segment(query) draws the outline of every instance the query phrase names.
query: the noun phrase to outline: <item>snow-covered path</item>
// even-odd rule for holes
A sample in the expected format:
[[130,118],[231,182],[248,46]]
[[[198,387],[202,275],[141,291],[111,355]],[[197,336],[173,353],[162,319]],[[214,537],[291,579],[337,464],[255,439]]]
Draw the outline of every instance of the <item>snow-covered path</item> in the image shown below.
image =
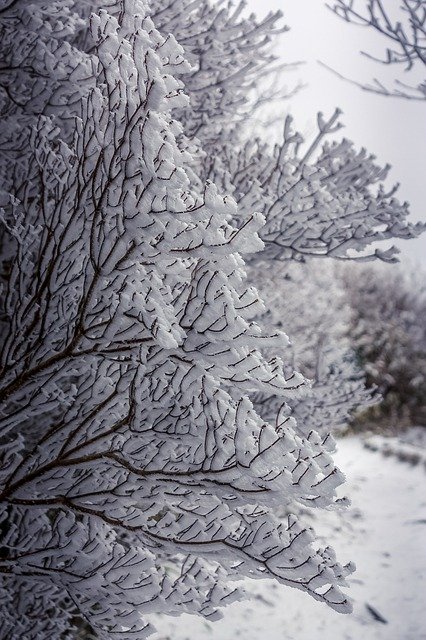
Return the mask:
[[352,508],[343,514],[321,513],[313,523],[317,532],[334,547],[341,561],[355,560],[358,569],[351,579],[350,596],[355,600],[354,613],[350,615],[340,615],[298,591],[278,585],[271,581],[247,581],[245,586],[252,595],[250,600],[232,604],[225,610],[223,619],[215,623],[209,623],[198,617],[185,615],[178,618],[161,617],[152,620],[159,630],[152,638],[156,640],[260,640],[264,638],[268,640],[426,640],[426,475],[422,467],[411,467],[397,460],[366,450],[357,438],[348,438],[340,442],[336,459],[340,467],[347,475],[347,494],[352,498]]

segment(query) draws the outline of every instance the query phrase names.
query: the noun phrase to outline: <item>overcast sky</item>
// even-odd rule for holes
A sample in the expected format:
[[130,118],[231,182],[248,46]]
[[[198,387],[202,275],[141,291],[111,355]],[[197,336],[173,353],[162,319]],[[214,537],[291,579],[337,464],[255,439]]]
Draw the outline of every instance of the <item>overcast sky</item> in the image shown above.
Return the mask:
[[[282,36],[276,52],[284,62],[304,60],[305,64],[288,75],[286,82],[290,88],[300,80],[309,85],[282,106],[283,116],[289,110],[295,118],[298,129],[307,134],[314,132],[317,111],[321,110],[326,115],[331,114],[337,105],[343,110],[342,120],[346,126],[342,133],[354,141],[358,147],[365,146],[370,153],[374,153],[381,165],[389,163],[393,166],[388,183],[400,182],[399,198],[411,202],[411,220],[426,220],[426,105],[426,101],[411,101],[374,95],[338,78],[318,64],[318,59],[353,80],[368,82],[377,77],[391,86],[393,77],[408,81],[401,69],[390,69],[370,61],[358,52],[362,49],[377,54],[385,49],[386,41],[370,29],[359,28],[346,24],[327,9],[323,0],[248,0],[249,7],[260,16],[271,10],[281,9],[284,13],[284,21],[292,30]],[[401,260],[405,263],[420,263],[426,268],[426,233],[418,240],[402,241],[396,243],[401,249]],[[388,1],[398,7],[399,0]]]

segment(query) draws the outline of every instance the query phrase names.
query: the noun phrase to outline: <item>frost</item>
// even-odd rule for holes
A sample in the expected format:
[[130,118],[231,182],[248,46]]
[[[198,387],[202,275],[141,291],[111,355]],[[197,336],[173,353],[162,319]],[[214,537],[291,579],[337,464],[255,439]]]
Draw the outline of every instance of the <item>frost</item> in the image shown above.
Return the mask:
[[[347,145],[325,149],[314,167],[308,164],[311,150],[299,161],[287,159],[288,140],[272,153],[255,143],[250,158],[258,166],[254,175],[246,163],[248,148],[228,133],[229,113],[236,113],[257,72],[272,59],[264,51],[265,37],[275,31],[273,15],[258,24],[221,5],[183,0],[164,8],[141,0],[30,4],[18,0],[0,12],[9,69],[1,78],[2,117],[0,164],[3,182],[1,246],[8,245],[1,277],[5,284],[0,361],[0,479],[1,532],[0,583],[2,633],[14,638],[73,638],[79,632],[102,638],[145,638],[152,630],[143,617],[150,612],[193,612],[215,620],[220,607],[239,597],[233,581],[242,576],[271,577],[345,613],[352,607],[342,588],[351,566],[341,567],[331,549],[321,549],[311,529],[295,516],[298,505],[329,508],[342,504],[335,491],[344,479],[331,459],[332,439],[291,416],[290,402],[306,379],[287,364],[288,338],[276,326],[266,333],[257,320],[265,309],[255,286],[247,286],[244,259],[297,257],[308,252],[342,257],[345,250],[379,237],[415,233],[404,223],[406,210],[382,197],[380,212],[354,241],[354,224],[341,224],[353,203],[345,200],[335,221],[332,214],[347,192],[348,182],[337,169],[359,160]],[[262,393],[280,404],[272,419],[257,410],[257,400]],[[373,231],[385,207],[390,222],[384,232]],[[220,155],[225,171],[206,165]],[[364,207],[369,178],[358,189]],[[322,132],[331,130],[330,122],[318,120]],[[246,50],[261,63],[244,62]],[[325,175],[331,178],[326,190],[319,185]],[[275,514],[281,509],[290,515],[283,520]],[[200,66],[203,46],[208,65]]]

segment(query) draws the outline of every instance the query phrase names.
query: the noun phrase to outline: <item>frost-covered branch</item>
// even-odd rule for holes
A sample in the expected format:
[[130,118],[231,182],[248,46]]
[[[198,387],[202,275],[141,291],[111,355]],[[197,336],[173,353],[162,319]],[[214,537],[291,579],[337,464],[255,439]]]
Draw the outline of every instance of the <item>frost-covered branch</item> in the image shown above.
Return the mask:
[[[333,5],[326,5],[338,16],[347,22],[356,25],[372,29],[387,40],[388,46],[386,48],[384,58],[378,58],[366,52],[361,52],[367,57],[388,66],[398,65],[403,66],[404,71],[410,71],[420,65],[426,66],[426,9],[422,0],[402,0],[397,10],[381,0],[337,0]],[[413,86],[396,79],[394,88],[390,88],[375,78],[372,84],[354,83],[364,89],[385,96],[400,97],[411,100],[426,100],[426,82],[422,81]]]
[[[293,129],[291,117],[287,117],[284,124],[282,141],[273,148],[264,139],[248,137],[244,134],[244,111],[251,108],[251,88],[274,63],[270,51],[270,40],[279,29],[280,14],[269,15],[261,22],[253,16],[245,17],[227,7],[207,4],[201,0],[190,6],[185,18],[185,30],[178,35],[194,67],[184,81],[190,100],[188,107],[179,113],[187,132],[198,136],[204,153],[197,159],[197,169],[227,192],[231,192],[238,203],[238,224],[255,209],[263,213],[267,224],[259,231],[267,249],[252,258],[291,259],[302,260],[310,256],[328,256],[341,259],[353,258],[394,260],[397,250],[369,249],[374,242],[396,238],[412,238],[424,231],[424,225],[408,223],[408,204],[398,202],[394,191],[383,185],[389,169],[376,166],[374,157],[364,149],[358,151],[348,139],[337,140],[335,135],[341,126],[338,110],[328,118],[318,114],[318,133],[312,141],[304,143],[301,135]],[[175,14],[165,7],[161,13],[164,29],[177,21],[182,11],[177,5]],[[217,94],[205,81],[206,75],[222,78]],[[209,34],[218,32],[220,24],[220,38],[211,39]],[[194,40],[184,34],[202,33]],[[229,117],[226,105],[239,118]],[[203,122],[195,129],[190,127],[201,118]],[[231,57],[233,61],[231,73],[229,63]]]
[[[341,589],[352,566],[340,566],[331,548],[319,549],[312,531],[292,515],[284,522],[273,514],[277,506],[306,505],[325,508],[341,503],[335,493],[343,478],[331,459],[332,441],[313,432],[302,436],[288,415],[270,425],[257,414],[248,396],[260,391],[286,397],[304,381],[300,374],[285,375],[281,359],[262,356],[264,346],[286,349],[286,337],[278,331],[266,336],[254,319],[263,309],[256,289],[245,286],[242,254],[263,248],[258,233],[264,218],[253,210],[237,227],[230,222],[238,218],[236,201],[196,174],[198,141],[189,139],[171,114],[188,108],[180,76],[191,72],[183,50],[172,35],[163,36],[156,28],[145,0],[121,0],[108,11],[101,9],[90,17],[90,35],[74,29],[77,18],[58,4],[40,6],[39,20],[27,22],[23,1],[0,16],[8,24],[13,20],[38,50],[61,52],[58,66],[54,55],[36,56],[49,81],[38,105],[25,98],[18,107],[8,102],[2,149],[4,239],[10,240],[6,263],[0,382],[0,580],[2,633],[10,637],[73,638],[76,623],[100,638],[143,638],[151,631],[142,616],[152,611],[195,612],[214,619],[218,608],[237,597],[231,580],[240,576],[269,577],[301,590],[341,612],[351,608]],[[76,83],[67,74],[80,42],[89,73]],[[65,96],[76,95],[65,115],[46,89],[56,90],[56,73]],[[24,80],[23,94],[38,96],[39,83]],[[65,35],[62,49],[57,33]],[[16,621],[16,601],[21,615]]]
[[240,151],[233,167],[233,181],[239,205],[239,212],[243,213],[253,207],[259,208],[267,220],[260,234],[266,246],[260,259],[303,260],[310,256],[368,260],[376,258],[393,262],[398,251],[395,247],[385,251],[378,248],[368,249],[372,243],[397,237],[407,239],[419,235],[425,228],[423,223],[414,224],[407,222],[408,204],[399,202],[395,196],[396,189],[386,190],[384,184],[389,167],[382,168],[375,164],[375,158],[363,149],[357,151],[349,140],[327,142],[327,136],[339,129],[338,109],[329,120],[318,114],[318,134],[310,145],[305,145],[302,136],[292,128],[292,119],[287,116],[284,127],[283,141],[275,146],[272,154],[261,140],[248,141]]

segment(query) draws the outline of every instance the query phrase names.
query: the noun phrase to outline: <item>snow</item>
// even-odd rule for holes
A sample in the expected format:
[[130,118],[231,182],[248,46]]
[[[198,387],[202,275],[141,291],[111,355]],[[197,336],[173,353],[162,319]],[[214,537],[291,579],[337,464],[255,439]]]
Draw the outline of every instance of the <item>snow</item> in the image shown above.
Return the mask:
[[400,460],[413,465],[420,464],[426,469],[426,427],[412,427],[397,437],[393,437],[378,435],[371,436],[365,439],[364,446],[373,451],[377,451],[386,456],[395,456]]
[[351,586],[350,595],[354,600],[354,613],[349,615],[339,614],[301,592],[281,586],[270,580],[260,581],[246,581],[244,585],[251,596],[249,600],[232,604],[225,610],[223,619],[211,624],[199,617],[186,615],[175,618],[164,616],[153,618],[158,630],[152,640],[258,640],[266,635],[270,640],[426,640],[426,477],[422,465],[413,467],[365,448],[359,438],[352,437],[340,440],[336,460],[347,476],[346,490],[352,501],[352,506],[344,513],[319,513],[312,523],[320,537],[333,545],[341,561],[355,560],[358,569],[349,579]]

